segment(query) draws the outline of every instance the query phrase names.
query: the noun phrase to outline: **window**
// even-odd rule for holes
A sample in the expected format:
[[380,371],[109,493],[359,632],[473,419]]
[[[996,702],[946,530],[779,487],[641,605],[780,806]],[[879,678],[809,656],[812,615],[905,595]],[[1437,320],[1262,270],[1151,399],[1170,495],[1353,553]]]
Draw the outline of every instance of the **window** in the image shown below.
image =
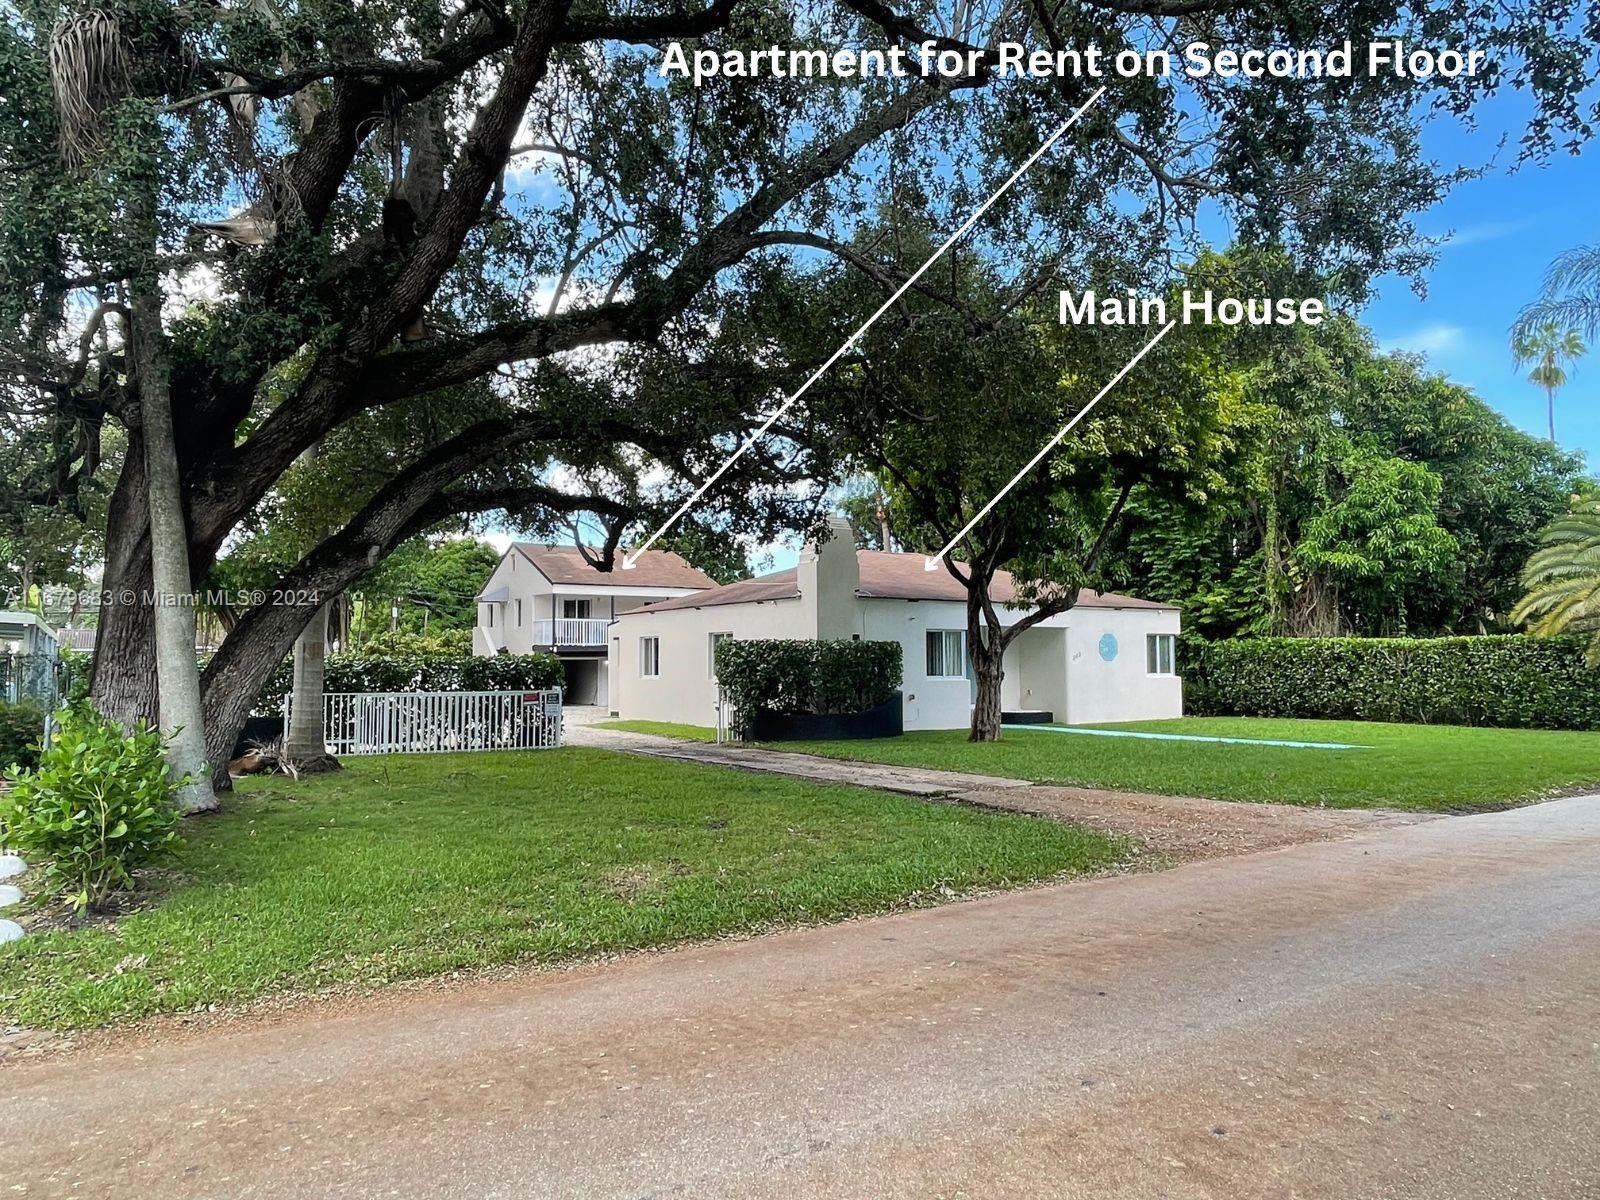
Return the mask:
[[590,615],[590,599],[562,599],[562,618],[567,619],[588,619]]
[[484,606],[486,628],[494,628],[494,608],[492,604],[488,604]]
[[1175,635],[1167,634],[1153,634],[1147,636],[1147,672],[1152,675],[1175,675]]
[[713,682],[717,682],[716,659],[717,646],[724,640],[731,640],[734,635],[730,632],[714,632],[709,634],[708,641],[708,677]]
[[520,598],[515,601],[516,623],[519,628],[523,625],[523,602]]
[[658,637],[645,637],[639,639],[640,651],[640,675],[649,678],[660,677],[660,650]]
[[926,634],[926,662],[925,673],[930,678],[965,678],[964,632],[956,630],[929,630]]

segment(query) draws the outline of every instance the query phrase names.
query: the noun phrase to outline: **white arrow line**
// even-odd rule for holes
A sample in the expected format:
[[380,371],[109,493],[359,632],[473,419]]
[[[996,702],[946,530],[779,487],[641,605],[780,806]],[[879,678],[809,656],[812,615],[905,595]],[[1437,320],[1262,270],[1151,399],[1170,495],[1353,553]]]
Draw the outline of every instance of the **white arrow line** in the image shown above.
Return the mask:
[[938,553],[925,559],[925,571],[934,571],[944,558],[991,510],[1015,485],[1037,466],[1124,376],[1176,325],[1177,321],[1169,321],[1155,336],[1148,341],[1088,403],[1074,415],[1071,419]]
[[1105,87],[1100,87],[980,206],[967,219],[815,372],[773,412],[711,476],[641,545],[623,558],[622,569],[634,569],[640,555],[676,523],[693,504],[790,409],[821,376],[860,339],[879,317],[895,304],[946,251],[969,231],[990,207],[1057,141],[1061,138],[1104,93]]

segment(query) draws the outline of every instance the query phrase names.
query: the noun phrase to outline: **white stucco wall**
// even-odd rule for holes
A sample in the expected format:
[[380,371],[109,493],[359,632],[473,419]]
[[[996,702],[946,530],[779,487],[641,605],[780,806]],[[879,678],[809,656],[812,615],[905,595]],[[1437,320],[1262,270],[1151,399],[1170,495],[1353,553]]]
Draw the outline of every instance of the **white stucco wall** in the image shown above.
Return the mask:
[[[715,724],[716,686],[711,673],[710,634],[727,632],[740,639],[803,638],[805,610],[798,599],[759,603],[717,606],[653,613],[646,611],[621,616],[610,626],[609,667],[609,708],[623,719],[662,721],[706,726]],[[646,637],[660,638],[660,675],[653,678],[642,675],[640,640]]]
[[[1083,608],[1068,614],[1067,647],[1067,700],[1064,712],[1056,712],[1057,720],[1070,724],[1090,724],[1180,717],[1182,713],[1182,682],[1176,675],[1150,675],[1147,669],[1147,634],[1177,634],[1180,630],[1180,613],[1167,609],[1111,609]],[[1116,639],[1115,655],[1109,662],[1101,650],[1102,639],[1108,636]]]

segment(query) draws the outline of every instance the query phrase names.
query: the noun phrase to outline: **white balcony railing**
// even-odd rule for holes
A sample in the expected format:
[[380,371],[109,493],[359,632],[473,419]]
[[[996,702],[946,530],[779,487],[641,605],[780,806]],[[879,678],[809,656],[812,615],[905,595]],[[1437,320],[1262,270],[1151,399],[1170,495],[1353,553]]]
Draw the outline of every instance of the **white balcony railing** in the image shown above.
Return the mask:
[[606,631],[609,621],[604,619],[559,618],[555,619],[534,619],[533,624],[533,643],[537,646],[597,647],[606,645]]

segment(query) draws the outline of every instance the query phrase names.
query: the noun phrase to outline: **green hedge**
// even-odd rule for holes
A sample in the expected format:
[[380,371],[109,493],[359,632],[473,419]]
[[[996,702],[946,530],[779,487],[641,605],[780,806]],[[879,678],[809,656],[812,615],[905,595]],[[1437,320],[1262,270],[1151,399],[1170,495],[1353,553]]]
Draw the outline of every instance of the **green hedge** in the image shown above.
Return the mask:
[[43,737],[45,714],[43,709],[29,702],[12,702],[0,701],[0,774],[8,773],[13,765],[31,769],[38,765],[41,741]]
[[1251,638],[1209,642],[1187,636],[1181,641],[1186,707],[1194,714],[1339,719],[1562,729],[1600,729],[1600,673],[1584,665],[1585,638],[1539,638],[1523,635],[1418,639],[1308,638]]
[[768,711],[787,714],[860,712],[875,707],[893,697],[902,679],[901,647],[898,642],[837,640],[727,640],[720,642],[715,653],[718,682],[738,712]]
[[[465,655],[332,655],[326,660],[325,692],[356,692],[540,690],[561,687],[564,676],[559,658],[547,653],[485,657]],[[285,660],[266,684],[258,701],[258,712],[280,713],[282,696],[292,687],[292,660]]]

